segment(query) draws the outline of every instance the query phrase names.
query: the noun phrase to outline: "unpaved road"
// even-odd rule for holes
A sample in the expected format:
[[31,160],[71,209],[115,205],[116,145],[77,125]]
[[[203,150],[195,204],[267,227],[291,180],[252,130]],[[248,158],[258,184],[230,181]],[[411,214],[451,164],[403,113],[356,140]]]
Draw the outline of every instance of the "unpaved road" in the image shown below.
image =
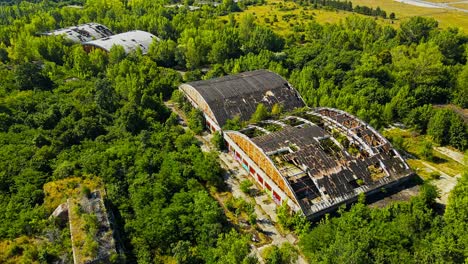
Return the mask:
[[451,191],[455,186],[456,185],[458,180],[461,176],[460,174],[459,174],[454,177],[452,177],[443,172],[439,170],[435,167],[431,165],[426,162],[422,161],[422,162],[426,167],[428,172],[438,172],[441,176],[437,179],[432,180],[431,183],[433,184],[439,189],[440,193],[440,197],[436,199],[436,201],[442,204],[446,205],[448,201],[448,197]]
[[454,160],[463,165],[464,163],[464,154],[450,149],[446,147],[435,147],[435,150],[449,157]]

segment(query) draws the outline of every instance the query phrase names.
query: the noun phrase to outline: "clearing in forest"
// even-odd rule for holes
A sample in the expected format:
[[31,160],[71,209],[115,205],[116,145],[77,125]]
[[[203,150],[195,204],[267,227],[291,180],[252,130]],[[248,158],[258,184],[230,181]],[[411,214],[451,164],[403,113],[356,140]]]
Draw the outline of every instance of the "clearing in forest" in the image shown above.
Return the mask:
[[[282,35],[292,34],[295,27],[302,29],[310,21],[314,20],[320,23],[335,23],[349,16],[354,15],[365,17],[364,15],[341,10],[333,10],[325,8],[315,9],[311,6],[301,6],[295,2],[275,0],[268,0],[263,5],[249,6],[242,12],[234,13],[236,21],[240,21],[246,14],[251,14],[255,17],[258,24],[270,27],[274,31]],[[392,25],[396,25],[396,22],[389,19],[376,18],[378,23]],[[224,16],[220,19],[227,21],[228,17]]]
[[[431,179],[437,176],[434,174],[438,171],[451,177],[459,176],[463,171],[464,165],[444,154],[439,151],[436,144],[432,142],[429,136],[421,135],[415,132],[398,128],[394,128],[384,131],[383,135],[388,138],[403,137],[403,146],[404,150],[408,155],[407,159],[408,163],[418,175],[425,179]],[[430,141],[434,147],[432,153],[432,158],[428,160],[423,158],[421,154],[424,142]]]
[[[291,1],[273,0],[267,0],[264,5],[249,6],[242,12],[234,13],[236,21],[240,21],[242,17],[248,14],[254,15],[257,23],[268,26],[276,32],[282,35],[292,34],[295,27],[303,28],[310,21],[314,20],[320,23],[335,23],[351,15],[365,16],[357,13],[340,10],[333,10],[328,7],[322,7],[315,10],[312,5],[306,6],[302,6],[297,3]],[[415,16],[432,17],[438,21],[441,28],[456,27],[468,32],[468,13],[444,8],[424,7],[393,0],[352,0],[353,7],[358,6],[365,6],[375,8],[379,7],[389,15],[393,12],[397,15],[395,20],[374,17],[379,24],[384,24],[394,26],[398,26],[402,21]],[[468,9],[468,1],[448,0],[427,0],[426,2],[432,2],[438,4],[442,3],[454,7]],[[220,19],[227,21],[228,17],[224,16]]]

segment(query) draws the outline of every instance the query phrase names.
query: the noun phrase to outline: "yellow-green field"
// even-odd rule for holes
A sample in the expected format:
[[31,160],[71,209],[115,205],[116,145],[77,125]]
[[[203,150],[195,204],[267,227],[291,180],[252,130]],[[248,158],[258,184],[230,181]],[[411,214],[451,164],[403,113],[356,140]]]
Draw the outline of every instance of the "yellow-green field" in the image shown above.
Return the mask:
[[[455,27],[462,28],[466,33],[468,30],[468,13],[461,12],[443,9],[433,8],[428,8],[415,6],[394,1],[395,0],[352,0],[353,6],[359,5],[363,5],[371,7],[379,7],[388,13],[394,12],[398,20],[403,20],[415,16],[434,17],[439,23],[440,27],[444,28],[451,27]],[[428,0],[428,2],[449,2],[452,0]]]
[[[268,26],[276,32],[282,35],[292,34],[294,25],[305,26],[309,21],[314,20],[320,23],[335,23],[351,15],[364,16],[355,13],[338,10],[333,11],[322,9],[314,9],[311,7],[303,7],[291,1],[277,0],[267,0],[264,5],[254,6],[250,6],[242,12],[235,13],[235,18],[238,22],[244,16],[251,13],[256,19],[257,23]],[[415,16],[433,17],[439,22],[439,26],[443,28],[454,27],[460,28],[468,33],[468,13],[461,12],[439,8],[432,8],[420,7],[402,3],[391,0],[352,0],[353,6],[362,5],[375,8],[379,7],[389,14],[393,12],[396,14],[396,20],[378,18],[377,22],[381,24],[385,24],[397,27],[405,19]],[[468,9],[468,3],[453,4],[453,6]],[[459,0],[427,0],[433,2],[453,2]],[[220,18],[226,21],[229,19],[225,16]]]
[[468,3],[459,3],[455,4],[451,4],[450,6],[456,7],[458,8],[467,9],[468,11]]
[[[266,2],[266,4],[257,6],[250,6],[244,11],[239,13],[235,13],[235,18],[237,22],[244,16],[251,13],[256,18],[256,22],[263,25],[268,25],[273,30],[281,35],[285,35],[293,32],[293,27],[297,25],[301,26],[305,26],[309,21],[314,20],[320,23],[335,23],[351,15],[365,16],[353,13],[339,10],[335,11],[331,11],[322,9],[314,9],[310,7],[303,7],[293,2],[287,2],[279,0],[271,0]],[[386,20],[379,18],[379,23],[383,23],[392,24],[392,21],[388,19]],[[229,19],[225,16],[220,18],[226,21]]]
[[427,0],[425,1],[436,3],[449,3],[456,2],[460,2],[460,0]]
[[[408,130],[404,130],[396,128],[393,129],[385,130],[383,134],[386,138],[391,138],[399,136],[403,138],[406,151],[407,152],[415,158],[413,158],[408,160],[408,163],[412,169],[416,171],[421,177],[426,179],[430,178],[430,174],[426,172],[425,168],[428,167],[424,163],[437,169],[450,176],[455,176],[462,173],[464,169],[464,166],[456,161],[445,155],[433,149],[433,158],[431,161],[422,159],[420,156],[420,152],[422,145],[424,141],[432,141],[428,136],[423,136]],[[435,146],[437,144],[432,144]]]

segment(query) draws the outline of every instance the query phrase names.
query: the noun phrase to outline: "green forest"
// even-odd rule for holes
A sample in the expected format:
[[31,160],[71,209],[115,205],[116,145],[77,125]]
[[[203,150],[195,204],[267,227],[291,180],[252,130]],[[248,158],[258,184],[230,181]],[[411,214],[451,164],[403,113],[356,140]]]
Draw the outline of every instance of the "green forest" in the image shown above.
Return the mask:
[[[251,238],[231,227],[221,207],[209,192],[223,188],[222,170],[215,153],[202,152],[194,132],[181,128],[177,116],[164,104],[182,82],[211,78],[257,69],[269,69],[289,80],[310,107],[329,106],[353,113],[376,128],[381,129],[397,122],[433,139],[434,143],[464,151],[468,150],[468,128],[461,116],[446,104],[468,109],[468,35],[458,28],[440,29],[435,19],[416,17],[403,20],[399,28],[379,24],[371,17],[351,16],[336,24],[319,24],[311,18],[303,28],[295,27],[293,34],[281,36],[266,26],[257,24],[254,16],[247,16],[236,22],[232,13],[239,12],[247,5],[261,5],[262,1],[241,1],[223,0],[220,5],[204,4],[199,10],[191,11],[185,7],[171,7],[172,1],[118,0],[43,1],[8,1],[0,6],[0,220],[0,241],[11,241],[23,237],[31,238],[32,247],[24,243],[8,247],[0,242],[0,262],[12,261],[20,255],[24,263],[72,262],[69,233],[65,228],[49,220],[50,211],[44,205],[44,183],[73,177],[102,178],[107,194],[106,207],[113,212],[123,252],[112,261],[136,263],[258,263],[250,254]],[[299,250],[312,263],[464,263],[468,258],[468,174],[465,173],[452,193],[444,213],[435,210],[436,188],[423,184],[421,194],[408,202],[397,203],[381,209],[367,208],[363,199],[349,210],[341,209],[338,217],[327,217],[318,223],[307,223],[299,216],[287,216],[282,225],[288,226],[300,237]],[[109,53],[96,49],[87,54],[79,44],[72,43],[61,36],[44,36],[39,33],[88,22],[101,23],[117,33],[137,29],[150,32],[162,39],[152,43],[147,55],[137,51],[127,55],[122,47],[114,46]],[[268,259],[267,263],[290,263],[277,249]],[[218,18],[225,15],[230,18],[226,23]],[[189,0],[180,4],[187,6],[195,3]]]

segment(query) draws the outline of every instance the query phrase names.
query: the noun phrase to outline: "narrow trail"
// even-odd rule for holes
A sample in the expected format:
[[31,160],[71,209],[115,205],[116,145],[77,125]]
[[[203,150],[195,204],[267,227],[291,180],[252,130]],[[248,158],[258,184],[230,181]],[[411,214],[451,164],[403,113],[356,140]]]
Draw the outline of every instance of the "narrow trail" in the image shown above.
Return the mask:
[[424,165],[428,169],[432,171],[437,172],[441,175],[438,179],[431,180],[432,185],[433,184],[439,189],[440,193],[440,197],[435,200],[440,203],[445,205],[447,204],[449,195],[452,190],[456,185],[458,180],[461,176],[460,174],[459,174],[454,177],[448,175],[442,171],[424,161],[421,161]]

